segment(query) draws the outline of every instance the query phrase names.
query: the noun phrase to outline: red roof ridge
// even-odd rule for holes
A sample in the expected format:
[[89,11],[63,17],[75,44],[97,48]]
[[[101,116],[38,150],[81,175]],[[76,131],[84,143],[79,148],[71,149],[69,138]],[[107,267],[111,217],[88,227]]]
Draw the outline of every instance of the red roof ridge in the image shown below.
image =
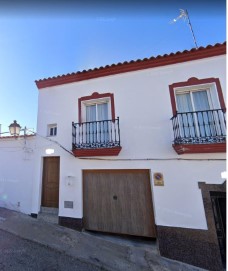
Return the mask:
[[128,61],[120,62],[116,64],[113,64],[91,69],[74,72],[47,78],[36,80],[35,82],[38,88],[39,89],[47,87],[59,85],[69,83],[96,78],[104,76],[112,75],[125,72],[133,71],[150,68],[162,66],[184,62],[198,59],[226,54],[226,42],[222,43],[217,43],[214,45],[207,45],[206,47],[200,46],[198,49],[194,48],[188,50],[173,52],[168,54],[153,56],[149,58],[140,59]]

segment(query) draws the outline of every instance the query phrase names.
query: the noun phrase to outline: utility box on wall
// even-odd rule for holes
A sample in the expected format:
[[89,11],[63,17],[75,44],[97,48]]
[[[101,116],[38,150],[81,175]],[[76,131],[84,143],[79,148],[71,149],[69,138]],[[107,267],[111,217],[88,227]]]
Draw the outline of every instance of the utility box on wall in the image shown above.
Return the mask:
[[68,208],[73,209],[73,201],[64,201],[64,208]]

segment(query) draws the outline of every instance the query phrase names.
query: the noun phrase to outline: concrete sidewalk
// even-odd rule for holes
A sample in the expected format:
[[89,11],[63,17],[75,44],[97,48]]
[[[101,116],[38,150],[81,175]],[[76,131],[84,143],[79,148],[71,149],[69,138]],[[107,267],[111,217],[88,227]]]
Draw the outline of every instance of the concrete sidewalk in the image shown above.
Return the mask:
[[22,238],[39,243],[57,250],[82,261],[87,262],[101,268],[102,270],[119,271],[127,270],[136,271],[145,271],[149,270],[158,271],[195,271],[204,270],[189,265],[167,259],[160,256],[155,246],[143,245],[134,245],[130,242],[121,242],[119,237],[118,242],[111,238],[104,238],[98,234],[90,234],[86,232],[79,232],[54,224],[38,220],[27,215],[2,208],[0,208],[0,229],[14,234]]

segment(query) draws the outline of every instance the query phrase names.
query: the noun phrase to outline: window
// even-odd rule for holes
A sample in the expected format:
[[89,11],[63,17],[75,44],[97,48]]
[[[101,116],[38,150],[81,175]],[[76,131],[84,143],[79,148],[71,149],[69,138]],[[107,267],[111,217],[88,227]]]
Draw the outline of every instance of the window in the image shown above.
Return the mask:
[[108,102],[96,101],[95,103],[89,104],[85,104],[86,131],[87,141],[88,142],[92,143],[96,141],[101,142],[105,142],[109,141],[109,129],[110,131],[108,108]]
[[177,107],[175,95],[179,93],[184,93],[184,91],[190,92],[191,91],[209,90],[210,91],[210,95],[211,105],[214,108],[220,108],[224,110],[226,109],[224,100],[222,90],[219,79],[217,78],[198,79],[194,77],[193,77],[188,80],[189,81],[175,83],[169,86],[170,95],[173,114],[174,116],[177,112]]
[[182,136],[191,137],[205,137],[211,135],[215,135],[216,129],[216,124],[217,112],[213,111],[213,109],[217,109],[219,108],[214,108],[211,99],[211,89],[209,88],[204,89],[200,88],[200,89],[184,91],[176,91],[176,98],[177,112],[180,113],[179,116],[180,132]]
[[72,146],[74,155],[78,157],[81,156],[101,156],[118,155],[121,149],[120,142],[120,136],[119,117],[115,118],[114,94],[110,93],[104,93],[100,94],[96,92],[89,96],[85,96],[78,99],[78,123],[72,123]]
[[48,125],[48,136],[56,136],[57,134],[57,124],[52,124]]
[[108,120],[108,102],[106,102],[100,103],[96,102],[93,104],[85,104],[86,108],[86,121],[88,122],[95,121],[99,121]]
[[81,138],[87,147],[108,147],[113,144],[113,141],[117,138],[114,138],[114,130],[116,129],[114,105],[114,99],[113,94],[109,93],[100,94],[96,92],[89,96],[83,97],[79,99],[79,121],[81,120],[82,125],[81,132]]
[[175,83],[169,86],[173,115],[172,120],[174,135],[174,144],[205,144],[204,147],[208,144],[221,143],[225,143],[226,139],[225,110],[226,112],[221,86],[218,78],[211,78],[200,80],[196,78],[191,78],[186,82]]
[[[111,93],[106,93],[100,94],[96,92],[95,92],[90,96],[81,97],[78,101],[78,118],[79,123],[87,121],[86,112],[86,106],[95,105],[101,104],[107,104],[107,110],[108,112],[107,119],[111,119],[114,120],[115,118],[115,112],[114,99],[114,95]],[[96,111],[96,119],[102,118],[102,113],[99,111],[103,111],[104,113],[105,108],[101,109],[102,107],[102,105],[101,105],[99,109],[97,108],[100,106],[96,106],[96,110],[94,108],[94,111]],[[103,118],[106,117],[104,115]],[[88,112],[87,115],[89,114]]]

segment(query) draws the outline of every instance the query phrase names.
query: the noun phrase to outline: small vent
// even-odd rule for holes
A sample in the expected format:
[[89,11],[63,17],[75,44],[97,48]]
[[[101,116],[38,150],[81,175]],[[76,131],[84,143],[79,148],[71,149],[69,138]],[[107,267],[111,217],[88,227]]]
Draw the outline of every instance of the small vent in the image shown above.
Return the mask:
[[64,201],[64,208],[73,208],[73,201]]

